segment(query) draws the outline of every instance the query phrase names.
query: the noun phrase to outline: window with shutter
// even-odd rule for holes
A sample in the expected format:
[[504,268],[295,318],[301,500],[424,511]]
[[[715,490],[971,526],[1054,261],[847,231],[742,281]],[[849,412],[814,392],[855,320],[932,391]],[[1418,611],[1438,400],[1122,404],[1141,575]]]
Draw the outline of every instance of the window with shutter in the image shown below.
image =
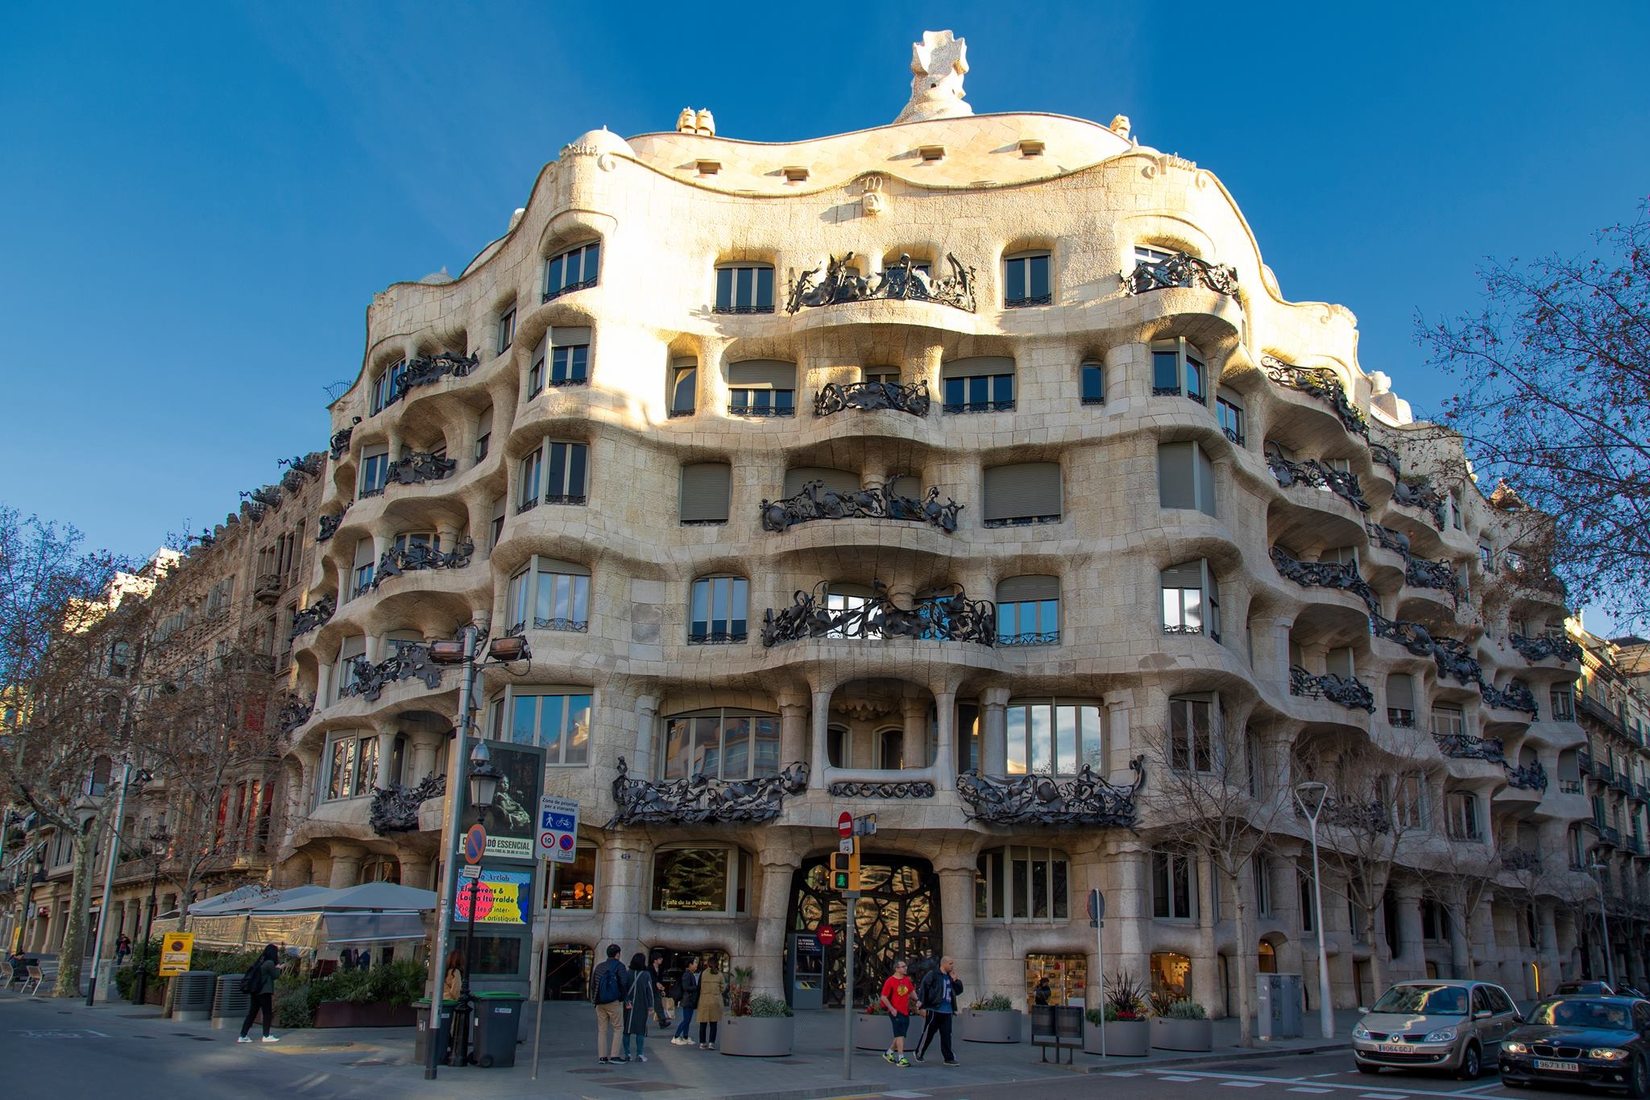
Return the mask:
[[727,463],[694,463],[681,466],[680,497],[680,522],[689,525],[706,525],[723,524],[728,521],[730,506],[731,465]]
[[587,327],[558,327],[552,329],[550,335],[551,348],[548,384],[553,387],[562,387],[587,384],[589,368],[589,346],[591,342],[591,329]]
[[997,586],[998,645],[1011,646],[1054,645],[1059,643],[1059,578],[1054,576],[1030,575],[1006,578]]
[[988,528],[1058,522],[1061,518],[1061,474],[1059,463],[1023,463],[987,468],[984,472],[984,523]]
[[1014,362],[1012,358],[997,356],[982,356],[955,360],[941,365],[942,411],[948,413],[968,413],[1010,411],[1015,407],[1014,388]]
[[1160,579],[1163,631],[1170,634],[1205,634],[1215,641],[1220,641],[1218,592],[1213,572],[1205,558],[1176,565],[1163,571]]
[[1413,680],[1409,673],[1392,673],[1387,679],[1387,717],[1390,725],[1401,728],[1415,728],[1415,700]]
[[1158,452],[1158,476],[1161,507],[1200,510],[1212,517],[1216,515],[1212,463],[1196,442],[1159,443]]
[[786,472],[784,486],[784,497],[789,498],[798,495],[807,484],[816,480],[824,483],[821,489],[842,493],[852,493],[861,490],[860,476],[854,472],[830,468],[794,467]]
[[668,416],[675,417],[691,415],[696,411],[697,361],[691,357],[675,358],[671,364],[669,377]]
[[1151,345],[1153,368],[1153,395],[1182,395],[1204,405],[1207,398],[1207,371],[1203,354],[1183,337],[1155,342]]
[[770,360],[751,360],[730,364],[727,375],[730,393],[729,412],[733,415],[767,417],[794,415],[796,376],[796,368],[793,363]]

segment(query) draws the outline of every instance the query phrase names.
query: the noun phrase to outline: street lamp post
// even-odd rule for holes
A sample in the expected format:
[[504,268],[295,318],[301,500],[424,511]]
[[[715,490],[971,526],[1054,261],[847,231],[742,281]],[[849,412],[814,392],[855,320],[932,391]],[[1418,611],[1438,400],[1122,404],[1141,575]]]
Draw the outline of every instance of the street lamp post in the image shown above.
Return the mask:
[[[475,961],[475,942],[474,929],[477,912],[482,862],[477,860],[475,876],[470,879],[466,937],[465,963],[461,977],[461,989],[453,1017],[454,1042],[449,1045],[456,1064],[465,1065],[474,1061],[469,1052],[469,1025],[475,999],[470,984]],[[489,752],[485,740],[478,740],[469,757],[470,769],[468,781],[471,807],[476,811],[477,823],[483,823],[486,808],[493,804],[501,774],[491,765]]]
[[1589,865],[1589,870],[1594,873],[1595,883],[1599,891],[1601,926],[1606,978],[1613,989],[1616,983],[1608,923],[1606,898],[1603,880],[1603,874],[1608,871],[1607,865],[1601,862],[1594,862]]
[[[93,946],[91,971],[88,981],[86,1004],[90,1008],[95,1004],[98,970],[101,966],[109,916],[112,911],[112,897],[116,868],[118,863],[125,805],[129,787],[133,777],[131,763],[123,764],[120,790],[114,815],[111,822],[110,835],[111,841],[108,854],[98,927]],[[147,776],[148,772],[140,772],[139,777]]]
[[141,1006],[145,1003],[147,986],[147,952],[156,905],[161,866],[172,837],[162,828],[150,835],[150,857],[153,862],[152,879],[143,928],[140,960],[138,972],[136,1003]]
[[1317,828],[1318,820],[1326,800],[1328,791],[1327,784],[1315,781],[1307,781],[1296,785],[1294,792],[1296,800],[1308,821],[1313,864],[1314,920],[1318,944],[1318,976],[1320,1007],[1320,1024],[1323,1038],[1328,1039],[1334,1037],[1334,1024],[1324,927],[1325,923],[1321,897],[1321,877]]

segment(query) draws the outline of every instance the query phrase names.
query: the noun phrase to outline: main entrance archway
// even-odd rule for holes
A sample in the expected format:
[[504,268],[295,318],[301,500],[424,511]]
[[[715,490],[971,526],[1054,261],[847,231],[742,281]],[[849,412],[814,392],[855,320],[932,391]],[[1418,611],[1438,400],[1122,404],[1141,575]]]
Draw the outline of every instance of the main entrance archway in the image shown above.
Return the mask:
[[[862,856],[862,895],[857,906],[854,1003],[863,1007],[875,998],[896,957],[910,960],[915,971],[919,963],[941,952],[941,912],[937,877],[928,861],[868,853]],[[844,899],[830,888],[826,856],[805,860],[794,875],[793,896],[788,926],[792,932],[810,933],[827,922],[840,934],[845,926],[847,911]],[[841,939],[825,950],[824,1004],[841,1006],[845,985],[845,950]]]

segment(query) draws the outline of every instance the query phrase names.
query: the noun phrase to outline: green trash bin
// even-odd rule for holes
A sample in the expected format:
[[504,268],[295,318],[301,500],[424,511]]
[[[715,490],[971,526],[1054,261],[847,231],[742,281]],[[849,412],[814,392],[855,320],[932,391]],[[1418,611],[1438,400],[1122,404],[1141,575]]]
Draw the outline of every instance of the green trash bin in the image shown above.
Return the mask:
[[[415,1061],[420,1066],[427,1065],[428,1045],[431,1036],[430,1019],[430,1001],[425,997],[415,1002],[417,1017],[417,1027],[415,1035]],[[440,1007],[438,1023],[435,1032],[437,1063],[444,1065],[448,1051],[455,1000],[443,1000]]]
[[483,992],[475,994],[474,1043],[473,1055],[482,1068],[514,1066],[521,1011],[525,999],[522,994],[511,992]]

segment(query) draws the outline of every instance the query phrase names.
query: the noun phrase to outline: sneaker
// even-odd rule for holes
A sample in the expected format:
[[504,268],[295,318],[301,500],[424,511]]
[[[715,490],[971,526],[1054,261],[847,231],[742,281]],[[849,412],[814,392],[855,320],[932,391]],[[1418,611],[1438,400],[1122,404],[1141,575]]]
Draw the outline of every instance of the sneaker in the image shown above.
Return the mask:
[[707,1049],[713,1050],[717,1050],[717,1044],[714,1042],[712,1042],[707,1045]]
[[263,1043],[274,1043],[280,1041],[275,1035],[264,1035],[261,1040]]
[[914,1061],[919,1063],[924,1061],[924,1054],[920,1053],[920,1052],[914,1055]]
[[614,1062],[623,1063],[628,1063],[631,1059],[627,1054],[611,1060]]
[[910,1068],[911,1062],[902,1056],[897,1059],[894,1063],[897,1067],[904,1068]]
[[599,1064],[610,1064],[610,1059],[606,1057],[599,1057],[597,1060]]
[[649,1059],[643,1054],[638,1054],[636,1057],[638,1062],[642,1063],[646,1063]]
[[896,1057],[892,1050],[886,1050],[883,1055],[883,1059],[890,1064],[896,1064]]
[[710,1049],[710,1044],[706,1042],[700,1042],[699,1045],[699,1049],[704,1050]]
[[942,1064],[947,1067],[956,1067],[960,1065],[960,1061],[953,1059],[942,1062]]
[[251,1043],[253,1040],[247,1036],[242,1036],[238,1037],[237,1042],[240,1043]]

